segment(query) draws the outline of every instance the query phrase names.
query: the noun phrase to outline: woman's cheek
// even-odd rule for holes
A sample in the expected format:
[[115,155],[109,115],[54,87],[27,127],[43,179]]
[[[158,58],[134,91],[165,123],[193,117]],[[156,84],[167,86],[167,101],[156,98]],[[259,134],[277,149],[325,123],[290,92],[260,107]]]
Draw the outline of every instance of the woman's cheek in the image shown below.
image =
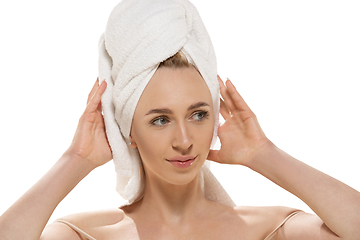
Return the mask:
[[196,143],[200,148],[208,151],[210,147],[213,136],[214,130],[214,124],[212,124],[212,122],[207,123],[209,124],[204,124],[204,125],[200,127],[198,126],[193,129],[193,131],[195,134],[193,135],[195,139],[194,143]]
[[138,143],[137,143],[139,151],[142,156],[142,158],[158,158],[163,152],[164,148],[166,148],[166,143],[165,138],[166,140],[167,136],[164,131],[156,129],[142,129],[141,134],[138,135]]

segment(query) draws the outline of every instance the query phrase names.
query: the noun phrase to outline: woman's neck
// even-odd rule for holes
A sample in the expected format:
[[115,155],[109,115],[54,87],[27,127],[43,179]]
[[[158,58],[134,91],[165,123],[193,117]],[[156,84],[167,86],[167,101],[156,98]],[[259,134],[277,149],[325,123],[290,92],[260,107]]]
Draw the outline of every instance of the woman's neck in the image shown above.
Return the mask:
[[188,223],[194,216],[198,212],[202,212],[202,208],[206,205],[207,202],[201,189],[199,178],[199,173],[191,182],[185,185],[175,185],[158,178],[146,175],[146,183],[143,197],[139,202],[139,211],[141,211],[143,216],[151,216],[155,222],[156,220],[170,224],[177,224]]

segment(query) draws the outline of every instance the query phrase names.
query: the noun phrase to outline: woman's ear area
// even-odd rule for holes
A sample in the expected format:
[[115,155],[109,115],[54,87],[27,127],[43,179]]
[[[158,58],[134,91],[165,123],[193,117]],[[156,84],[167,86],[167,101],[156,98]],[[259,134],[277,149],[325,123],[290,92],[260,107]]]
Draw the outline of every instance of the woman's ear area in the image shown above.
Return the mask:
[[135,148],[137,147],[137,145],[132,136],[131,137],[131,132],[129,136],[130,147]]

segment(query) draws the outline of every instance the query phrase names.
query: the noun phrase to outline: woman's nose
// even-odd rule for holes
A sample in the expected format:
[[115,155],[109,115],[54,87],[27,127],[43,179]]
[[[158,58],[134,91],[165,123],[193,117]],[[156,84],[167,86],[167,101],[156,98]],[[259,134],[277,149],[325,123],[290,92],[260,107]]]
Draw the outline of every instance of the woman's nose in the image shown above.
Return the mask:
[[184,122],[177,124],[175,132],[174,130],[174,138],[172,146],[177,149],[184,151],[184,150],[188,150],[192,145],[193,144],[191,136],[185,123],[186,122]]

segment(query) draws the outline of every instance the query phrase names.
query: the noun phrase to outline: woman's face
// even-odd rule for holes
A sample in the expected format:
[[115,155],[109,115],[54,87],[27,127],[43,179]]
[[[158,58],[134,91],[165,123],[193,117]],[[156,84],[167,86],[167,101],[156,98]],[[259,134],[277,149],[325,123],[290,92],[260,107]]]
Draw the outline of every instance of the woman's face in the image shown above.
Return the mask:
[[205,82],[194,67],[172,68],[162,67],[157,70],[143,92],[135,111],[132,126],[130,140],[132,147],[137,147],[141,156],[147,177],[161,179],[173,184],[180,185],[188,183],[194,179],[200,170],[209,152],[213,134],[215,121],[212,100],[210,92]]

